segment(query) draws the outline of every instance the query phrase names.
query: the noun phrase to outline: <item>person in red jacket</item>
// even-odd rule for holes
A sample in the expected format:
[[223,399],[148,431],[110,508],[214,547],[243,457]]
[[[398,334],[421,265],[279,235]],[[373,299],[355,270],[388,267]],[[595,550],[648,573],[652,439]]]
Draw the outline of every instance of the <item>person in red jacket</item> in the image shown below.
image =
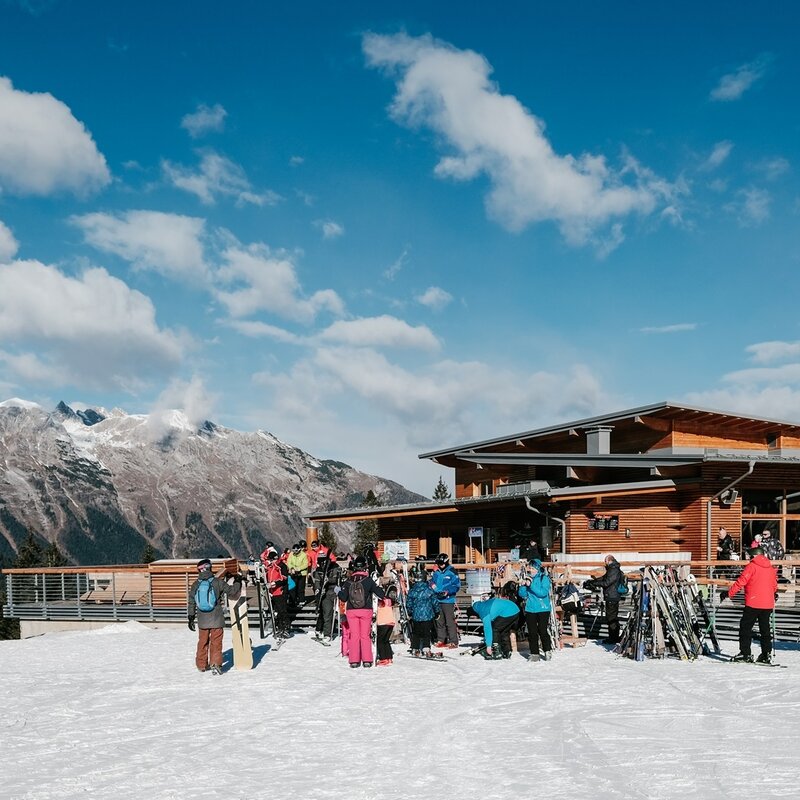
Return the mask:
[[271,603],[274,611],[276,628],[275,635],[276,639],[289,637],[289,619],[287,609],[288,569],[284,561],[282,561],[274,547],[267,547],[261,555],[261,560],[265,568],[265,575]]
[[770,625],[770,618],[774,608],[777,590],[777,573],[761,547],[756,547],[751,549],[751,560],[731,587],[727,595],[731,599],[744,588],[745,598],[745,606],[739,629],[739,640],[740,652],[731,660],[736,661],[753,662],[751,651],[752,632],[755,621],[758,620],[761,651],[757,661],[763,663],[771,663],[772,643]]

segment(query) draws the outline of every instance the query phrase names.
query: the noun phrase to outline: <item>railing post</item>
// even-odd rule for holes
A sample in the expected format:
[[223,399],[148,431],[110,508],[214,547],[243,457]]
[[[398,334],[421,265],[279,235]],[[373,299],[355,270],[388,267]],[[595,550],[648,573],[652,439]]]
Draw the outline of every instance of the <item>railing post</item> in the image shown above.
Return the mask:
[[42,615],[43,619],[47,619],[47,604],[46,577],[46,573],[42,573]]
[[13,575],[6,575],[7,591],[7,600],[10,611],[12,616],[14,616],[13,611],[14,600],[13,595]]
[[113,619],[117,622],[117,615],[116,592],[116,588],[115,583],[116,573],[112,572],[111,580],[112,598]]
[[61,577],[61,598],[62,602],[66,602],[65,583],[65,574],[62,570]]
[[[78,612],[78,619],[81,620],[83,619],[82,610],[81,593],[80,577],[80,573],[76,573],[76,584]],[[87,580],[87,592],[88,590],[88,578]]]
[[148,592],[149,600],[150,620],[154,622],[155,620],[154,613],[153,594],[153,590],[152,573],[148,568]]

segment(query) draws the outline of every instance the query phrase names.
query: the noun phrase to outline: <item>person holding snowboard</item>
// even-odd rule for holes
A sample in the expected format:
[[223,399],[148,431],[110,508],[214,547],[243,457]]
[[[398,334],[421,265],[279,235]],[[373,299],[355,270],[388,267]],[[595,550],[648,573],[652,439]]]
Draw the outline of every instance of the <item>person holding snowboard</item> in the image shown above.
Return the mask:
[[364,667],[371,667],[373,659],[371,636],[371,629],[373,614],[373,597],[384,598],[384,592],[369,575],[367,569],[367,559],[363,556],[357,556],[352,563],[352,574],[341,587],[337,586],[335,590],[340,600],[346,603],[346,617],[349,628],[349,648],[348,657],[351,668]]
[[440,553],[434,561],[437,568],[430,580],[430,586],[436,593],[440,603],[440,614],[436,620],[436,633],[437,639],[436,646],[454,649],[458,647],[459,638],[455,615],[455,608],[456,596],[461,586],[461,580],[451,565],[449,557],[446,553]]
[[761,547],[755,547],[750,551],[751,559],[729,590],[728,596],[731,600],[740,591],[744,588],[745,606],[739,629],[739,653],[730,660],[752,663],[751,647],[754,622],[758,621],[761,652],[756,661],[762,663],[771,663],[772,643],[770,620],[774,608],[777,595],[777,573]]
[[[196,566],[198,577],[189,588],[188,599],[188,626],[191,631],[198,630],[198,639],[195,662],[198,670],[204,672],[210,669],[214,674],[222,674],[222,654],[223,632],[225,624],[222,597],[235,589],[212,573],[212,562],[207,558],[199,561]],[[237,597],[241,586],[241,574],[234,576]]]
[[548,629],[551,610],[551,581],[547,571],[542,568],[541,560],[535,559],[529,565],[528,569],[532,572],[519,587],[518,596],[525,601],[524,611],[528,633],[530,652],[529,661],[538,663],[540,656],[540,642],[543,660],[549,660],[552,656],[552,644]]
[[417,580],[411,587],[406,598],[406,606],[411,622],[411,643],[412,655],[419,657],[434,657],[431,650],[434,628],[434,620],[440,612],[440,603],[433,589],[423,580]]

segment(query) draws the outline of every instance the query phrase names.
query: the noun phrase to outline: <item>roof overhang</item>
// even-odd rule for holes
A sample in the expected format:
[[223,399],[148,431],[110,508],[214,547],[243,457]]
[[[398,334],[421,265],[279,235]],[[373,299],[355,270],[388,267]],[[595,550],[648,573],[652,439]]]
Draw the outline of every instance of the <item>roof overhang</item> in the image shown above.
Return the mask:
[[525,466],[558,466],[632,468],[648,469],[653,467],[686,466],[703,462],[704,454],[691,455],[607,454],[598,455],[594,454],[502,453],[477,453],[470,451],[461,451],[454,454],[459,460],[484,465]]

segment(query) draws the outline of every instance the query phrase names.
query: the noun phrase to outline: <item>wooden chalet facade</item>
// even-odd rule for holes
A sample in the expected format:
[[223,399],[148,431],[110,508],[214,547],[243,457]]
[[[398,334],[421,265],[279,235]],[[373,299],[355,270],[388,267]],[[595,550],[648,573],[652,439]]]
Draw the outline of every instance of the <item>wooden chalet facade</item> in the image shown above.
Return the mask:
[[748,546],[756,534],[767,528],[782,542],[788,554],[800,553],[800,424],[755,418],[666,402],[431,452],[419,456],[455,470],[455,496],[452,500],[414,505],[352,509],[308,514],[309,525],[346,520],[376,519],[381,548],[385,542],[408,542],[409,557],[447,552],[455,563],[483,563],[535,537],[556,559],[566,556],[590,559],[611,552],[619,557],[715,559],[718,527],[725,526],[740,548]]

